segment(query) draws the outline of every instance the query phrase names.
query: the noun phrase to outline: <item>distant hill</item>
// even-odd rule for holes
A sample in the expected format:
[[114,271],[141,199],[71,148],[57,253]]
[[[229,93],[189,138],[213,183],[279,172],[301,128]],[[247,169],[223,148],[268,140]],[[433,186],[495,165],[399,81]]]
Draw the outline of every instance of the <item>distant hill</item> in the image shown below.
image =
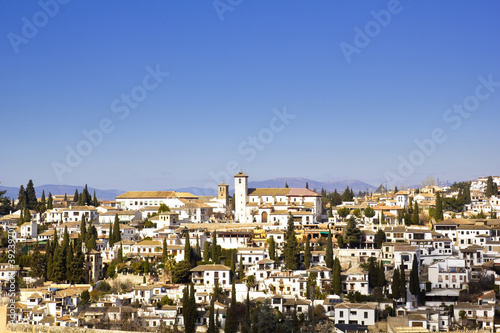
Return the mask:
[[287,183],[289,187],[304,188],[306,185],[306,181],[309,185],[309,189],[313,190],[316,189],[319,193],[323,187],[328,192],[336,190],[339,192],[344,191],[346,187],[352,188],[355,193],[359,191],[374,191],[376,187],[356,179],[352,180],[328,181],[322,182],[304,178],[284,177],[280,178],[276,178],[268,180],[258,181],[249,181],[249,187],[254,188],[281,188],[285,187],[285,183]]
[[[330,192],[336,190],[341,192],[348,186],[356,193],[359,191],[375,191],[376,187],[358,180],[352,180],[330,181],[322,182],[304,178],[296,178],[292,177],[288,178],[283,177],[260,181],[253,181],[249,182],[249,188],[283,188],[287,182],[289,187],[304,188],[306,183],[309,182],[309,189],[314,190],[315,188],[319,194],[322,188]],[[44,190],[47,197],[50,191],[53,195],[60,194],[66,194],[72,197],[77,189],[80,194],[85,186],[63,185],[55,185],[49,184],[34,187],[39,198]],[[182,192],[188,192],[198,196],[210,195],[217,196],[217,188],[186,187],[185,188],[167,189]],[[114,200],[117,196],[126,192],[125,190],[109,189],[105,190],[95,189],[98,200]],[[7,190],[5,197],[18,199],[19,188],[13,187],[0,186],[0,191]],[[92,196],[95,188],[88,187]],[[234,193],[234,189],[231,189],[230,194]]]
[[[83,190],[85,186],[61,185],[55,185],[49,184],[47,185],[35,186],[37,197],[41,197],[43,191],[45,191],[46,197],[48,196],[49,192],[55,195],[62,195],[67,194],[69,198],[74,195],[76,188],[80,194]],[[113,189],[107,190],[95,189],[97,198],[100,200],[114,200],[116,196],[124,193],[127,191]],[[17,199],[19,192],[19,188],[15,187],[10,187],[0,186],[0,191],[7,190],[5,196],[8,197]],[[94,188],[88,187],[89,193],[93,196]]]

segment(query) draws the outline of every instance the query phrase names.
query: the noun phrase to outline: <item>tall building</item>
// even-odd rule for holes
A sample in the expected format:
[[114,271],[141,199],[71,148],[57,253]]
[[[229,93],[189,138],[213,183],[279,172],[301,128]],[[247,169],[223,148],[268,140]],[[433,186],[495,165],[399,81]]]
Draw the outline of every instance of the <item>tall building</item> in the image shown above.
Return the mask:
[[321,218],[322,208],[320,194],[305,188],[248,188],[248,175],[242,172],[240,172],[234,176],[235,184],[235,191],[233,199],[235,202],[235,220],[244,223],[273,223],[285,227],[290,215],[292,216],[294,221],[297,225],[304,224],[312,224],[318,222]]

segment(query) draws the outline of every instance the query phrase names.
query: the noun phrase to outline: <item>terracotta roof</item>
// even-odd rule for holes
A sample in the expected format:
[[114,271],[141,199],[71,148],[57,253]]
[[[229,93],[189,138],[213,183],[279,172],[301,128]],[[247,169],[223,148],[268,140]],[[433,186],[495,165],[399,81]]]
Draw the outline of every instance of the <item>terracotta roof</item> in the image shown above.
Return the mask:
[[218,271],[231,271],[231,268],[227,266],[219,264],[214,264],[210,265],[200,265],[192,269],[191,268],[191,272],[200,272],[209,270]]
[[165,191],[130,191],[116,197],[116,199],[126,199],[153,198],[151,199],[158,198],[197,198],[197,196],[187,192]]

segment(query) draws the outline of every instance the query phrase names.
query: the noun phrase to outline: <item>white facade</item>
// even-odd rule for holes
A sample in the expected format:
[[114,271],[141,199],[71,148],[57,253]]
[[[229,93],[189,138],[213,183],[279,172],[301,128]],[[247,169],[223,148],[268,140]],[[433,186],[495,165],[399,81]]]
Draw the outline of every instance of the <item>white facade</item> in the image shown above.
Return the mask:
[[376,304],[358,303],[353,304],[344,302],[339,304],[334,307],[335,315],[335,324],[346,324],[369,325],[375,325],[376,316],[375,318],[376,311]]

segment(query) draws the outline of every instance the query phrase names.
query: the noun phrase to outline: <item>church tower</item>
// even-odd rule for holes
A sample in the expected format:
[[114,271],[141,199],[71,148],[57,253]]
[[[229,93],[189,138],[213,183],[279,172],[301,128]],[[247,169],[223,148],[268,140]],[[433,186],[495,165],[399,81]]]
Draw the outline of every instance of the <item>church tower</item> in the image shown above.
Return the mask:
[[233,200],[235,200],[235,219],[241,223],[247,223],[246,208],[248,196],[248,175],[240,171],[239,173],[234,176],[235,180],[235,191],[234,195]]
[[218,187],[218,200],[219,202],[223,202],[225,206],[226,212],[230,212],[231,210],[231,208],[229,204],[229,185],[223,182],[224,183],[219,184]]

